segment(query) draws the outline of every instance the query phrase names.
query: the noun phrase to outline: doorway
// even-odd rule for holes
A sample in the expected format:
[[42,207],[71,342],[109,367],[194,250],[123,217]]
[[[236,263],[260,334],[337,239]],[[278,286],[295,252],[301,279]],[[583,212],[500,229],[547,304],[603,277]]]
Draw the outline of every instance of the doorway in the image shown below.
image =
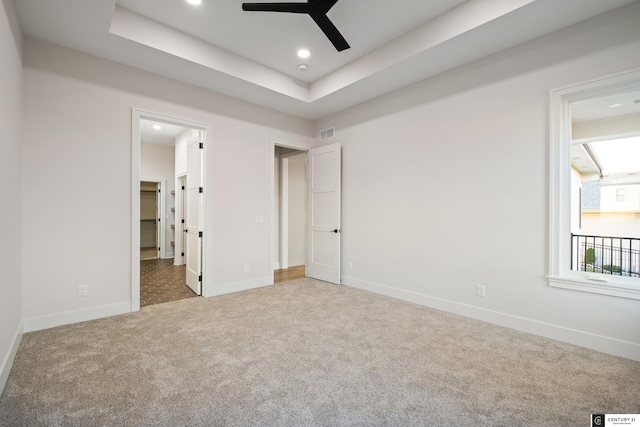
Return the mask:
[[273,216],[275,220],[276,237],[273,250],[276,255],[274,263],[274,284],[305,277],[306,265],[306,209],[306,151],[296,149],[288,147],[274,146],[274,211]]
[[[306,211],[304,215],[305,229],[305,252],[306,256],[304,276],[336,284],[341,284],[341,265],[340,261],[341,239],[341,143],[335,143],[316,148],[310,148],[284,141],[272,139],[272,183],[271,190],[272,210],[270,265],[274,271],[282,269],[283,262],[288,263],[288,254],[282,255],[282,241],[289,241],[282,238],[282,232],[287,232],[288,228],[281,225],[281,166],[282,156],[294,155],[295,151],[305,153],[305,203]],[[275,275],[273,275],[270,284],[275,283]]]
[[158,222],[161,215],[161,204],[159,198],[161,187],[161,182],[142,181],[140,184],[140,260],[150,260],[160,258],[161,240],[159,223]]
[[[136,194],[146,187],[143,181],[155,182],[163,180],[166,184],[158,184],[156,203],[158,213],[155,223],[159,243],[157,259],[144,260],[139,249],[132,252],[132,311],[137,311],[140,307],[205,294],[207,289],[206,264],[204,257],[211,247],[205,244],[210,226],[203,214],[207,211],[205,190],[210,175],[206,174],[205,164],[211,162],[207,157],[207,140],[210,134],[210,126],[134,109],[132,119],[132,193]],[[135,196],[132,200],[132,247],[139,247],[150,242],[142,220],[147,219],[142,210],[147,201]],[[195,277],[196,284],[189,287],[187,283],[190,276]],[[150,175],[162,179],[147,179]]]

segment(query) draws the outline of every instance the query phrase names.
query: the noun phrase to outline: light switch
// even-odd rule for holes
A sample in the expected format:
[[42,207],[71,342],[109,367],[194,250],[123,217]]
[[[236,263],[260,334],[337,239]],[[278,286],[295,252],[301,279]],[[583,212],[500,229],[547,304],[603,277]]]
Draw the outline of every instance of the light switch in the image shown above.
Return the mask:
[[260,224],[264,223],[264,216],[260,215],[259,215],[257,216],[256,217],[256,223]]

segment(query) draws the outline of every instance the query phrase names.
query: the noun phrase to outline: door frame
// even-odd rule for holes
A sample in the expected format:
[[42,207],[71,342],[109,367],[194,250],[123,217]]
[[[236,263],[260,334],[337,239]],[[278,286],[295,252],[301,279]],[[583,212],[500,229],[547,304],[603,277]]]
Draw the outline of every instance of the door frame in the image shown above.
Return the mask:
[[178,266],[185,265],[185,260],[182,253],[185,253],[184,234],[184,226],[182,222],[186,216],[184,215],[185,209],[185,202],[184,190],[182,190],[182,182],[184,178],[186,181],[186,173],[181,173],[180,175],[176,175],[175,180],[175,236],[174,259],[174,265]]
[[[275,254],[274,245],[277,237],[278,239],[282,233],[282,228],[276,237],[275,228],[275,221],[280,219],[275,216],[275,172],[274,155],[276,146],[293,149],[307,153],[311,147],[298,143],[275,138],[272,137],[270,147],[270,174],[271,178],[270,183],[270,208],[271,218],[270,225],[269,266],[269,285],[273,285],[275,281],[274,276]],[[280,265],[282,268],[282,259]],[[282,209],[282,202],[280,207]],[[306,260],[305,262],[305,269],[306,267]]]
[[[164,214],[166,207],[166,180],[159,178],[150,178],[142,176],[140,178],[140,182],[148,182],[157,184],[157,188],[156,197],[157,204],[156,211],[156,218],[161,220],[160,221],[156,220],[156,224],[157,228],[156,232],[158,241],[157,240],[156,250],[158,259],[165,259],[162,255],[166,255],[166,228]],[[157,247],[161,247],[158,251]],[[138,191],[139,195],[140,191]]]
[[140,128],[140,120],[145,119],[177,125],[187,128],[203,131],[203,154],[204,158],[203,171],[204,192],[203,197],[203,236],[202,259],[203,280],[202,285],[202,296],[206,297],[213,296],[213,270],[210,266],[210,256],[213,252],[213,198],[211,194],[213,190],[213,173],[212,124],[203,123],[133,107],[132,112],[132,128],[131,145],[132,149],[131,176],[131,202],[132,206],[131,227],[131,312],[140,311],[140,195],[140,147],[141,143]]

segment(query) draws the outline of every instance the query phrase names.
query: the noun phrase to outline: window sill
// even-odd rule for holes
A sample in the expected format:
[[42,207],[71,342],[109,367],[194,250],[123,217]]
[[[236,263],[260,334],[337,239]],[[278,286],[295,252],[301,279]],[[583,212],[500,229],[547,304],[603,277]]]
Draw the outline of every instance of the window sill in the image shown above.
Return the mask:
[[[612,296],[637,300],[640,300],[640,279],[638,284],[621,283],[620,278],[616,276],[604,276],[594,275],[591,280],[587,277],[570,277],[548,276],[547,278],[551,287],[561,288]],[[630,279],[635,281],[636,279]]]

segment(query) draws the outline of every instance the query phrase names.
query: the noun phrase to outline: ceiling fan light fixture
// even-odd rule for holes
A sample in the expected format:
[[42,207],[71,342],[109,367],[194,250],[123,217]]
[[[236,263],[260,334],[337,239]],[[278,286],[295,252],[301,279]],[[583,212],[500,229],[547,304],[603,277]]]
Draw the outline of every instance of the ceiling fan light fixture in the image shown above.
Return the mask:
[[304,72],[305,71],[308,69],[307,65],[302,64],[298,66],[298,68],[299,70]]

